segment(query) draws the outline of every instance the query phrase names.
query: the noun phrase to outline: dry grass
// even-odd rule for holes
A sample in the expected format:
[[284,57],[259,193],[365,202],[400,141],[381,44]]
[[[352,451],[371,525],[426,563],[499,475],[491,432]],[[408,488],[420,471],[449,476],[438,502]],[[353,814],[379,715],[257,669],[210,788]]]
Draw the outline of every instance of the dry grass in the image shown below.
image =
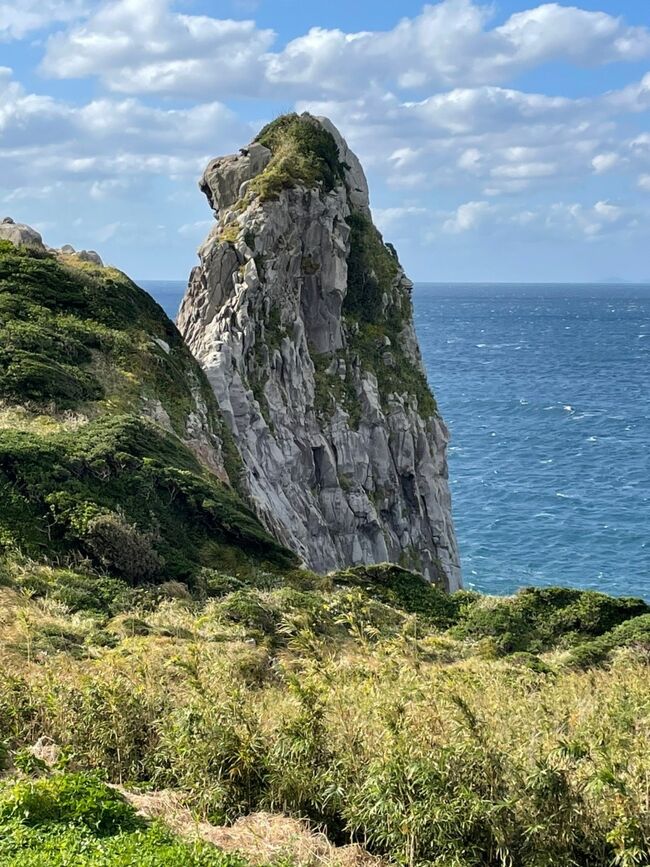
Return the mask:
[[88,416],[84,413],[67,410],[57,411],[55,407],[51,407],[46,414],[41,411],[34,411],[27,408],[0,401],[0,429],[19,430],[43,435],[54,434],[64,431],[76,430],[88,423]]
[[384,862],[355,844],[338,847],[333,845],[324,833],[315,831],[307,821],[283,815],[260,811],[239,818],[231,826],[217,826],[195,818],[178,793],[168,790],[138,794],[120,787],[116,787],[143,818],[161,820],[176,834],[191,839],[199,839],[213,844],[225,852],[240,854],[253,865],[263,865],[288,860],[301,867],[378,867]]

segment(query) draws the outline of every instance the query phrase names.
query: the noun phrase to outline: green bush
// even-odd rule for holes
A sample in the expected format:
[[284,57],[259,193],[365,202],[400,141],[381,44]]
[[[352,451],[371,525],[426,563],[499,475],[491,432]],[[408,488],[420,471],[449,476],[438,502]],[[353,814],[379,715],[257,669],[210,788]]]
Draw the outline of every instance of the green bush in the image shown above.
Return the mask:
[[271,636],[275,634],[280,619],[278,611],[269,604],[260,593],[254,590],[239,590],[232,593],[221,602],[219,608],[222,615],[226,620],[262,634]]
[[97,517],[88,522],[84,538],[85,543],[97,562],[109,570],[123,577],[133,583],[147,583],[158,578],[164,565],[164,560],[153,547],[156,537],[154,533],[143,533],[119,515],[108,513]]
[[371,597],[412,614],[417,614],[429,624],[444,630],[458,621],[461,605],[469,604],[477,598],[478,594],[463,592],[450,595],[433,585],[418,574],[393,564],[383,564],[375,566],[360,566],[334,573],[333,579],[335,584],[360,587]]
[[618,625],[609,631],[590,641],[579,644],[571,650],[568,656],[568,664],[578,668],[586,668],[600,663],[607,659],[610,653],[617,648],[630,647],[637,647],[646,651],[650,651],[650,613],[638,616]]
[[224,853],[211,844],[202,842],[185,842],[158,823],[149,828],[100,838],[89,833],[73,829],[54,829],[50,832],[31,833],[20,827],[10,827],[4,839],[0,840],[0,863],[5,867],[71,867],[152,867],[246,867],[246,862],[237,856]]
[[211,844],[200,842],[187,842],[175,836],[159,822],[147,827],[133,809],[115,790],[107,786],[95,776],[87,774],[61,774],[45,779],[6,785],[0,793],[0,863],[6,867],[87,867],[191,867],[245,867],[244,859],[223,853]]
[[25,826],[44,826],[56,824],[83,826],[99,836],[114,834],[120,831],[133,830],[141,825],[133,809],[118,792],[108,786],[94,774],[57,774],[45,779],[17,782],[0,791],[0,824],[16,818]]
[[33,433],[0,430],[0,484],[12,492],[0,517],[0,537],[4,531],[27,554],[38,559],[42,552],[90,556],[96,569],[108,569],[130,581],[143,583],[153,579],[178,579],[190,584],[201,565],[216,568],[235,559],[241,570],[253,571],[257,564],[270,563],[281,571],[295,563],[295,557],[271,538],[248,507],[231,490],[201,468],[193,454],[176,439],[152,423],[134,416],[105,416],[91,422],[79,430],[44,437]]
[[17,575],[16,585],[25,590],[34,598],[48,597],[62,603],[72,612],[87,611],[113,615],[136,605],[137,595],[122,580],[88,573],[82,573],[67,569],[51,569],[34,566]]
[[326,192],[344,180],[344,169],[339,159],[338,149],[332,135],[319,124],[307,115],[287,114],[279,117],[263,128],[257,137],[258,142],[271,150],[272,158],[262,173],[250,181],[249,190],[258,194],[262,200],[276,198],[283,189],[302,183],[311,189],[320,184]]
[[495,597],[487,598],[463,609],[464,613],[453,633],[458,637],[481,638],[492,637],[501,653],[510,653],[519,651],[542,652],[560,643],[569,646],[586,639],[604,634],[617,625],[650,611],[650,607],[641,599],[612,597],[596,592],[551,587],[547,588],[526,588],[513,597],[499,599]]

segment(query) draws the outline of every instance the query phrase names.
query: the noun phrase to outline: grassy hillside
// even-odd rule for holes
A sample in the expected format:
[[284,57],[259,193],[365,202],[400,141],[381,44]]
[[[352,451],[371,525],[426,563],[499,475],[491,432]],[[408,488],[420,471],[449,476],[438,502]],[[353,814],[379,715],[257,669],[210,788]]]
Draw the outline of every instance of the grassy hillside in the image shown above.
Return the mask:
[[[65,865],[62,847],[102,847],[102,864],[222,863],[217,860],[164,860],[165,847],[189,846],[158,826],[123,827],[108,836],[58,812],[35,828],[13,804],[33,785],[75,788],[92,772],[130,792],[166,792],[197,817],[219,825],[261,811],[305,817],[339,845],[354,841],[375,855],[400,863],[454,865],[630,865],[649,864],[650,694],[650,608],[642,601],[560,589],[530,590],[505,600],[464,592],[449,597],[397,566],[355,569],[323,578],[299,572],[289,579],[258,574],[254,585],[223,575],[201,602],[179,584],[115,593],[107,577],[94,595],[84,573],[6,560],[0,594],[0,731],[7,783],[0,793],[0,822],[9,822],[0,863],[29,865],[23,850]],[[55,747],[50,768],[30,749],[44,736]],[[140,843],[153,846],[150,862],[127,859]],[[288,853],[293,863],[311,863],[296,853]],[[67,828],[61,836],[51,823]]]
[[294,566],[294,558],[270,538],[235,492],[215,475],[226,468],[235,482],[239,470],[236,453],[219,418],[211,391],[173,324],[151,298],[117,270],[22,250],[5,241],[0,246],[0,550],[67,563],[86,561],[92,569],[133,584],[178,578],[192,585],[203,566],[243,573],[270,565],[278,570]]

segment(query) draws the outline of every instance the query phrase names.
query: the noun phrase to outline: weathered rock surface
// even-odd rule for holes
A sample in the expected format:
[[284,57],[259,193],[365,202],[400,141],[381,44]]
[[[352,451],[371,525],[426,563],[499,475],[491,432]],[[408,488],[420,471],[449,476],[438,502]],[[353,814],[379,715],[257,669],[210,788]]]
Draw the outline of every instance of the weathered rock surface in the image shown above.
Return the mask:
[[75,257],[78,261],[91,263],[98,266],[103,267],[103,261],[97,252],[93,250],[84,250],[76,251],[72,245],[66,244],[58,250],[53,251],[64,257],[69,256]]
[[332,135],[339,151],[339,179],[328,192],[326,183],[307,185],[292,177],[270,196],[253,179],[273,169],[271,150],[256,142],[237,155],[211,161],[200,183],[218,219],[199,251],[200,264],[193,271],[178,319],[179,328],[208,377],[244,462],[242,484],[263,523],[285,544],[297,552],[311,568],[323,572],[347,565],[394,560],[453,590],[462,585],[451,510],[446,458],[448,434],[427,386],[412,319],[411,287],[391,247],[386,247],[370,219],[367,182],[360,163],[328,120],[303,116],[295,122],[319,125]]
[[9,217],[5,217],[0,224],[0,240],[6,240],[17,245],[21,245],[44,253],[46,249],[41,236],[36,230],[24,224],[15,223],[13,219]]

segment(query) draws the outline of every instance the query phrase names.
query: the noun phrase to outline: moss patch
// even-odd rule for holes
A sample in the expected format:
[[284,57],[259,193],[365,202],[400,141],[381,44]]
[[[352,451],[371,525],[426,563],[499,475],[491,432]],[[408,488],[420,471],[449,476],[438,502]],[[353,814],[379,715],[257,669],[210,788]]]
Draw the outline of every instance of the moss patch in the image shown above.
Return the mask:
[[253,179],[248,188],[250,192],[258,194],[262,201],[276,198],[283,189],[302,184],[311,189],[319,185],[327,192],[344,180],[344,168],[339,159],[337,146],[331,134],[307,115],[298,115],[294,113],[281,116],[263,128],[255,140],[272,151],[272,158],[262,173]]

